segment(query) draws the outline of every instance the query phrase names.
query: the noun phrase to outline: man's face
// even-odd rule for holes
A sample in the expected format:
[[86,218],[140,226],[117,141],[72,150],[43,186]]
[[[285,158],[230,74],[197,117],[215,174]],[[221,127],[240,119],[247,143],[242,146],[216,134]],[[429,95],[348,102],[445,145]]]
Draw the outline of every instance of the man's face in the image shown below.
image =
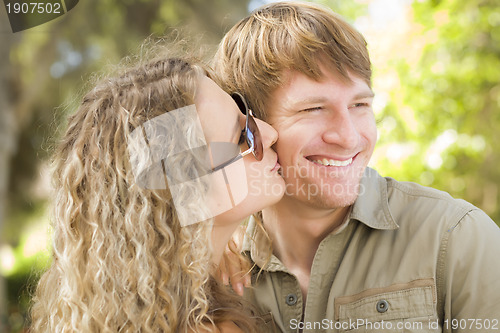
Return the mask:
[[377,137],[377,132],[372,107],[373,93],[367,83],[359,77],[349,74],[352,81],[342,80],[339,74],[327,70],[324,66],[320,66],[323,75],[320,81],[316,81],[297,71],[285,71],[285,84],[274,91],[269,100],[267,121],[277,130],[279,137],[274,147],[278,154],[286,184],[286,198],[298,200],[318,208],[336,208],[349,206],[355,201],[360,191],[360,180],[373,152]]

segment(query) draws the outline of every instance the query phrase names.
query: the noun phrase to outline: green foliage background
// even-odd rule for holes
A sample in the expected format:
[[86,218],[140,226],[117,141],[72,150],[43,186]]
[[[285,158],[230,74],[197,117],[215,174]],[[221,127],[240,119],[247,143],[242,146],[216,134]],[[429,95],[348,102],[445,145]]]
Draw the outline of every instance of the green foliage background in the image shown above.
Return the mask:
[[[90,0],[80,2],[71,12],[52,22],[14,35],[5,28],[6,14],[0,10],[1,29],[0,44],[8,49],[7,58],[0,58],[0,69],[4,78],[0,83],[0,88],[7,96],[8,107],[1,110],[1,116],[12,120],[9,137],[13,143],[7,155],[10,167],[2,171],[9,180],[9,187],[3,197],[6,213],[0,215],[0,259],[8,255],[16,260],[7,270],[0,261],[0,287],[4,276],[8,298],[0,301],[7,305],[4,314],[0,303],[0,331],[22,332],[25,328],[27,307],[31,288],[37,279],[38,273],[47,264],[50,251],[47,235],[50,231],[48,224],[47,159],[67,113],[71,112],[88,77],[108,63],[115,63],[131,52],[135,52],[147,36],[168,34],[178,27],[213,49],[226,30],[247,13],[249,1],[217,0]],[[498,147],[498,133],[500,129],[500,3],[495,0],[420,0],[408,4],[404,19],[408,28],[397,36],[386,31],[368,39],[374,55],[374,89],[381,103],[377,111],[380,137],[372,165],[383,174],[401,180],[414,181],[450,192],[453,196],[470,201],[484,210],[498,223],[500,219],[499,185],[500,181],[500,151]],[[353,1],[317,0],[342,14],[356,24],[369,16],[371,6],[387,6],[390,2],[373,0]],[[374,48],[392,38],[397,41],[381,51]]]
[[[500,152],[498,148],[498,132],[500,128],[500,2],[492,0],[475,0],[471,1],[446,0],[442,1],[421,1],[413,3],[414,25],[419,37],[424,40],[420,55],[415,62],[408,62],[406,58],[388,59],[388,66],[395,68],[400,84],[398,88],[390,92],[389,102],[381,114],[382,123],[388,120],[392,123],[391,129],[385,132],[379,143],[381,147],[396,143],[408,151],[406,156],[395,163],[389,154],[378,161],[377,167],[393,177],[417,182],[450,192],[455,197],[466,199],[484,210],[498,223],[500,219],[499,191],[500,175]],[[419,43],[418,38],[409,38],[408,43]]]

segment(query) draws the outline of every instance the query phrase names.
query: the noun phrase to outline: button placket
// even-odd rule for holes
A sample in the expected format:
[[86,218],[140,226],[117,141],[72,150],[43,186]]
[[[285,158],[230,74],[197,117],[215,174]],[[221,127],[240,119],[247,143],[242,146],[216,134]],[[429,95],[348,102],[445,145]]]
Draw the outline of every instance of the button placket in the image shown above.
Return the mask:
[[[275,278],[278,278],[281,285],[281,291],[279,296],[279,300],[281,304],[280,308],[281,312],[281,320],[283,327],[289,327],[289,323],[293,320],[297,321],[301,321],[303,316],[302,305],[301,292],[299,283],[295,276],[289,273],[282,272],[281,276],[275,276]],[[284,328],[283,332],[292,332],[285,329]]]

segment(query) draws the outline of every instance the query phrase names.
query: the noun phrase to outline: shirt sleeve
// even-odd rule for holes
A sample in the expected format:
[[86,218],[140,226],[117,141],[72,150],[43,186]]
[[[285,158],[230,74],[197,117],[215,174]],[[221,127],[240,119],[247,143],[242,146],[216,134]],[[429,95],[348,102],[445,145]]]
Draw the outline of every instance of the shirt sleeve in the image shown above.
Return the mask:
[[455,225],[445,232],[449,233],[444,244],[445,253],[444,268],[444,309],[443,332],[500,332],[500,229],[482,210],[476,209],[470,211]]

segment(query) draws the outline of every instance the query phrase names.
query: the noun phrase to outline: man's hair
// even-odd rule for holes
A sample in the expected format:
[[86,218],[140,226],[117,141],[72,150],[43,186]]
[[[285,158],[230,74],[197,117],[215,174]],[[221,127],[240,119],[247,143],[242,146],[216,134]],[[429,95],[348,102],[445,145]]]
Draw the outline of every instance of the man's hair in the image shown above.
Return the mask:
[[265,120],[267,115],[265,106],[272,92],[284,82],[283,72],[288,69],[298,71],[318,81],[322,74],[318,66],[320,62],[329,69],[339,73],[342,79],[350,81],[349,72],[360,77],[371,87],[371,66],[365,38],[340,16],[327,8],[305,3],[291,2],[279,2],[260,7],[235,25],[224,37],[214,58],[214,68],[223,83],[225,90],[230,92],[237,91],[245,96],[257,117]]

